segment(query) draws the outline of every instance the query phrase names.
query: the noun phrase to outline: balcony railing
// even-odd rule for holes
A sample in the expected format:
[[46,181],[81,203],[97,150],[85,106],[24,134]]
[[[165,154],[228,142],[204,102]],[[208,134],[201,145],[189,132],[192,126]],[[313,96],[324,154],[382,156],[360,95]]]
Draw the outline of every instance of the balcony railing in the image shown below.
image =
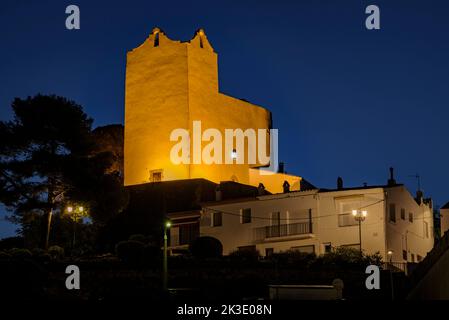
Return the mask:
[[267,226],[254,229],[254,235],[255,241],[260,241],[273,238],[289,236],[307,234],[312,233],[312,224],[308,222],[301,223],[285,224],[279,225]]

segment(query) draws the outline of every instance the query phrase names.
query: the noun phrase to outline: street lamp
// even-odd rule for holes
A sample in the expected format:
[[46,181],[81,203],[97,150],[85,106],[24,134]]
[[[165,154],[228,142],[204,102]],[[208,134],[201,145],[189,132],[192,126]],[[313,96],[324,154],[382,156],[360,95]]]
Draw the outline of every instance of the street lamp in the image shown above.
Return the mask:
[[359,227],[359,238],[360,252],[362,255],[362,246],[361,229],[361,222],[365,220],[367,216],[367,211],[365,210],[359,211],[361,210],[352,210],[352,214],[354,218],[358,223]]
[[392,260],[393,252],[392,250],[388,250],[387,254],[389,258],[389,269],[390,279],[391,295],[391,299],[394,300],[394,284],[393,279],[392,264]]
[[[75,246],[76,234],[76,227],[77,217],[77,213],[83,214],[84,210],[84,208],[83,206],[79,206],[76,208],[71,207],[73,206],[68,206],[67,208],[67,212],[72,216],[73,224],[73,231],[72,248],[72,252]],[[73,217],[72,215],[73,213]]]
[[392,250],[388,250],[387,255],[388,255],[390,264],[392,263],[393,250],[392,252]]
[[164,224],[164,243],[163,262],[163,290],[166,291],[167,291],[168,269],[167,259],[168,253],[168,241],[167,230],[171,227],[171,223],[170,221],[166,221]]

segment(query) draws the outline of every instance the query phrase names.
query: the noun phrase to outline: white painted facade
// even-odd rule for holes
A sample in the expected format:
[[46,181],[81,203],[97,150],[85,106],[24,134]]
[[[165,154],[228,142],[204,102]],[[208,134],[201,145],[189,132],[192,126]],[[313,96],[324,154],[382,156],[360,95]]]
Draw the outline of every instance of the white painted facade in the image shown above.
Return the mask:
[[449,202],[440,209],[440,214],[441,232],[442,237],[444,233],[449,230]]
[[[417,261],[424,258],[434,245],[433,224],[431,203],[418,203],[403,185],[370,187],[335,190],[320,190],[302,191],[262,196],[256,198],[234,201],[223,201],[203,204],[200,222],[200,235],[214,237],[221,241],[225,255],[240,248],[255,248],[264,256],[268,254],[292,249],[307,252],[314,252],[319,255],[338,246],[351,246],[359,249],[359,225],[352,215],[352,210],[367,210],[367,217],[361,224],[361,241],[363,251],[367,253],[380,252],[384,259],[396,262]],[[390,250],[392,255],[387,255]]]

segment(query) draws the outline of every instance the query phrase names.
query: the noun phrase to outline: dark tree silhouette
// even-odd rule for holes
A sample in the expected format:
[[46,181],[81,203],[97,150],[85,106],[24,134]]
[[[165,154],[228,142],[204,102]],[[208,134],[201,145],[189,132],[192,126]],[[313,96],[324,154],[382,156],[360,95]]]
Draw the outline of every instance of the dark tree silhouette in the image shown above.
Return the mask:
[[[82,203],[90,211],[91,202],[95,208],[112,197],[104,196],[111,192],[121,192],[120,185],[121,178],[113,173],[105,174],[111,164],[112,155],[108,152],[98,152],[95,147],[95,141],[91,132],[92,120],[83,111],[81,106],[65,98],[56,96],[37,95],[26,99],[16,98],[12,104],[14,115],[13,120],[0,122],[0,192],[0,201],[13,212],[12,221],[21,224],[23,232],[30,215],[43,217],[44,225],[42,239],[44,248],[48,247],[52,215],[56,212],[62,212],[67,203],[75,201]],[[99,190],[98,188],[108,185],[109,190]]]

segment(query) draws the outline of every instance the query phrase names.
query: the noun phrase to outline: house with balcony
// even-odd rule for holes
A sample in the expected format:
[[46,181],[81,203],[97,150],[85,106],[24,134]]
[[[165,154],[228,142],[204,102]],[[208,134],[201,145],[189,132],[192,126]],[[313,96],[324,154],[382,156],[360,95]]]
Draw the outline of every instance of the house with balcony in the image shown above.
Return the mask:
[[[418,191],[415,198],[402,184],[396,184],[391,171],[391,176],[386,185],[345,188],[340,180],[336,189],[317,189],[289,192],[223,201],[203,202],[200,220],[200,235],[214,237],[222,243],[224,255],[236,250],[258,250],[262,256],[268,256],[275,252],[294,250],[307,253],[323,254],[341,246],[359,248],[370,254],[378,252],[383,256],[385,261],[404,262],[420,262],[432,248],[434,244],[432,206],[432,200],[423,198],[422,192]],[[363,219],[355,219],[363,212]]]

